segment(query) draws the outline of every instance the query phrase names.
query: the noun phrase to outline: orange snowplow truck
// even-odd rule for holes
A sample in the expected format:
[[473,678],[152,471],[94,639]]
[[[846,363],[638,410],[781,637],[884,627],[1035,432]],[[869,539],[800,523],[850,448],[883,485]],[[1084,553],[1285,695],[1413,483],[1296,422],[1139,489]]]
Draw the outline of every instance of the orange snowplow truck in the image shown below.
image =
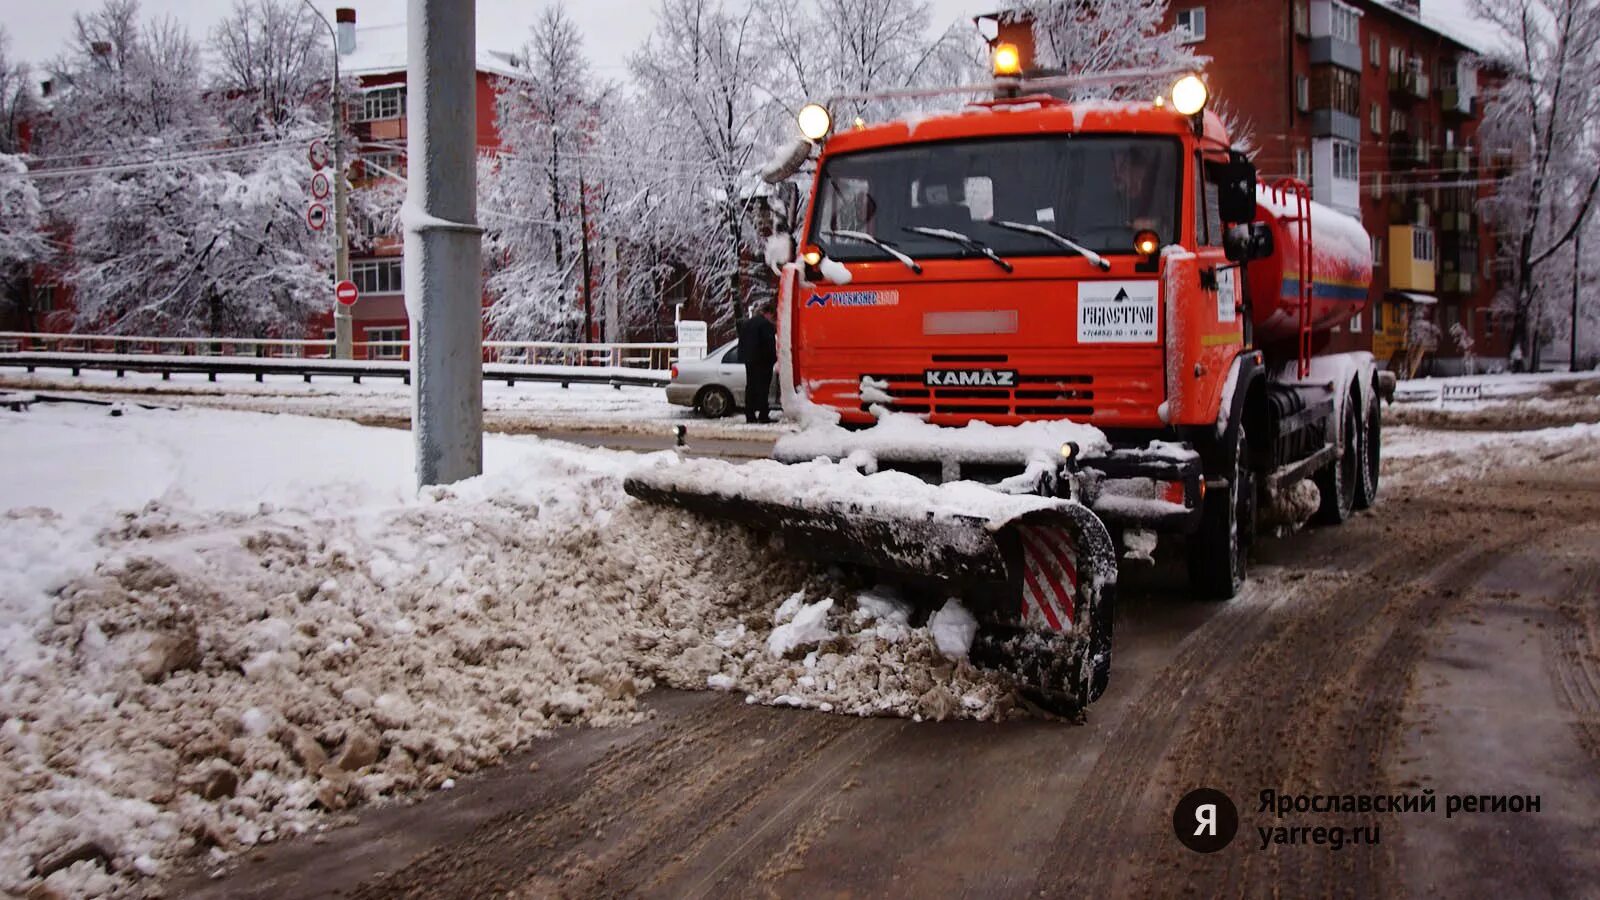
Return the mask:
[[[942,115],[834,130],[826,105],[807,106],[799,120],[807,142],[767,174],[781,179],[816,159],[806,218],[788,253],[779,252],[780,377],[787,412],[826,410],[840,421],[826,441],[799,435],[778,443],[779,461],[870,459],[872,469],[911,472],[930,482],[973,481],[1062,499],[1056,520],[986,518],[988,620],[1012,625],[999,640],[1026,684],[1066,707],[1088,702],[1103,690],[1110,657],[1109,595],[1119,554],[1153,547],[1156,532],[1183,534],[1193,589],[1208,598],[1229,599],[1242,587],[1259,507],[1304,509],[1333,524],[1375,501],[1379,464],[1379,394],[1392,388],[1367,352],[1325,353],[1328,331],[1364,309],[1372,267],[1368,237],[1359,222],[1313,202],[1302,183],[1260,185],[1253,165],[1233,147],[1199,77],[1187,73],[1153,103],[1067,102],[1055,94],[1082,89],[1086,78],[1021,79],[999,48],[994,96]],[[735,488],[710,489],[662,477],[629,480],[633,493],[800,536],[840,555],[886,568],[919,556],[896,542],[930,539],[916,516],[862,525],[875,510],[849,498],[752,503]],[[1049,447],[1053,466],[1040,470],[1037,437],[1065,421],[1093,425],[1104,438]],[[919,557],[946,560],[945,570],[911,573],[955,580],[974,537],[964,534]],[[940,428],[883,440],[894,413],[911,415]],[[1082,587],[1109,564],[1112,574],[1097,594]],[[997,438],[966,454],[975,428]]]

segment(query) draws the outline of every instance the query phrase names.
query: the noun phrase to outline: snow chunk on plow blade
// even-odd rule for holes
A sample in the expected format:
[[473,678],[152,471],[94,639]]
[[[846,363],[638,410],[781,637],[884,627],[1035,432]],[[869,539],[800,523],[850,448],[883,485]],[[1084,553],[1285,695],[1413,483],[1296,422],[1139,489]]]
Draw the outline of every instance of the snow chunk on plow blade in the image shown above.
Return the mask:
[[959,428],[932,425],[909,413],[886,413],[869,429],[851,430],[832,424],[814,424],[802,431],[780,438],[773,455],[782,462],[798,462],[824,457],[839,460],[863,452],[883,461],[937,461],[959,463],[1013,464],[1023,466],[1038,458],[1054,460],[1064,444],[1073,442],[1084,455],[1096,456],[1110,449],[1105,434],[1095,427],[1063,420],[1029,422],[1012,426],[995,426],[978,420]]

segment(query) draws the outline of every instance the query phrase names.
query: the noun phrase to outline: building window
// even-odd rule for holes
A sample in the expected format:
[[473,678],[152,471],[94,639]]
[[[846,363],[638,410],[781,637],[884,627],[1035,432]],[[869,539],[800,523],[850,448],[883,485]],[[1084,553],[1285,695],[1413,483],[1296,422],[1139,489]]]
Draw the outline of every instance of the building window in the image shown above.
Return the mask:
[[1363,329],[1363,313],[1358,313],[1349,321],[1349,331],[1352,333],[1361,333]]
[[1381,104],[1375,102],[1371,104],[1369,116],[1371,132],[1375,134],[1382,134],[1382,109]]
[[1296,75],[1295,90],[1296,108],[1301,112],[1308,112],[1310,108],[1310,93],[1309,78],[1305,75]]
[[48,313],[56,309],[55,285],[35,285],[33,289],[33,309],[35,313]]
[[1332,70],[1332,96],[1333,108],[1354,118],[1359,116],[1360,79],[1357,73],[1340,68]]
[[1309,181],[1310,171],[1310,155],[1308,150],[1304,148],[1296,148],[1294,152],[1294,158],[1295,176],[1298,180],[1305,181]]
[[356,285],[359,292],[364,295],[369,294],[398,293],[403,291],[402,263],[400,259],[360,260],[351,264],[351,279]]
[[1359,180],[1359,157],[1357,144],[1335,139],[1332,143],[1332,174],[1335,179],[1353,182]]
[[1381,171],[1373,173],[1370,183],[1370,194],[1373,199],[1381,199],[1383,194],[1383,174]]
[[[1372,257],[1374,270],[1382,267],[1383,260],[1384,240],[1382,236],[1375,235],[1370,236]],[[1381,330],[1381,323],[1379,326]]]
[[1336,2],[1331,5],[1331,33],[1333,38],[1359,47],[1359,13],[1353,8]]
[[1397,46],[1391,45],[1389,49],[1389,68],[1391,72],[1399,73],[1404,70],[1405,60],[1405,55],[1401,47]]
[[1175,15],[1175,21],[1176,29],[1179,33],[1181,42],[1186,44],[1201,42],[1206,38],[1206,24],[1205,9],[1201,7],[1178,10]]
[[405,113],[405,86],[370,90],[362,96],[355,121],[372,121],[401,118]]
[[1374,328],[1375,332],[1381,332],[1385,330],[1385,305],[1381,300],[1372,304],[1374,315]]
[[1391,109],[1390,116],[1390,129],[1391,133],[1403,133],[1408,131],[1408,123],[1404,113],[1398,109]]
[[365,329],[366,340],[369,344],[367,351],[368,358],[377,359],[398,359],[403,357],[405,348],[402,344],[391,344],[387,346],[369,346],[377,342],[402,342],[406,340],[404,327],[378,327]]
[[363,176],[369,179],[393,177],[404,177],[405,173],[404,154],[394,151],[372,151],[361,153],[360,158],[363,164]]
[[1369,38],[1369,61],[1372,68],[1380,68],[1382,63],[1382,47],[1380,38],[1375,34]]
[[1434,236],[1430,229],[1416,227],[1413,231],[1413,259],[1422,262],[1430,262],[1434,260],[1435,256]]

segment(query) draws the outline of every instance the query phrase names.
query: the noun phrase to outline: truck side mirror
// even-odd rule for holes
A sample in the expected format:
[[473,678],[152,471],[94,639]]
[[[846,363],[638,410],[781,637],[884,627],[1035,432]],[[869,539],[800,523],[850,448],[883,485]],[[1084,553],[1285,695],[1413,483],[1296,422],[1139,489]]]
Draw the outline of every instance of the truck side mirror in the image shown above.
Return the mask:
[[1218,186],[1218,205],[1221,220],[1226,223],[1246,223],[1255,221],[1257,174],[1256,167],[1245,157],[1236,151],[1231,151],[1228,163],[1211,163],[1211,176]]
[[1223,244],[1225,255],[1229,261],[1243,263],[1271,256],[1275,249],[1272,233],[1269,226],[1261,221],[1247,224],[1240,224],[1229,226],[1224,235]]

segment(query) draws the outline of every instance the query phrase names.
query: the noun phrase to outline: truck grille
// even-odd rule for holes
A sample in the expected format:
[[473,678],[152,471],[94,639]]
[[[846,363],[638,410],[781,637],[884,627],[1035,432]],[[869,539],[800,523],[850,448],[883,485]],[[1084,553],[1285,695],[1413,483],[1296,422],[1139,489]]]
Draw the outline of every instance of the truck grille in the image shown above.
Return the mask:
[[[1048,417],[1083,417],[1094,414],[1095,387],[1093,376],[1080,374],[1044,375],[1018,375],[1016,388],[930,387],[924,384],[922,373],[869,374],[863,377],[888,388],[879,388],[893,400],[888,406],[891,411],[921,414],[934,414]],[[866,411],[873,404],[861,403],[861,410]]]

